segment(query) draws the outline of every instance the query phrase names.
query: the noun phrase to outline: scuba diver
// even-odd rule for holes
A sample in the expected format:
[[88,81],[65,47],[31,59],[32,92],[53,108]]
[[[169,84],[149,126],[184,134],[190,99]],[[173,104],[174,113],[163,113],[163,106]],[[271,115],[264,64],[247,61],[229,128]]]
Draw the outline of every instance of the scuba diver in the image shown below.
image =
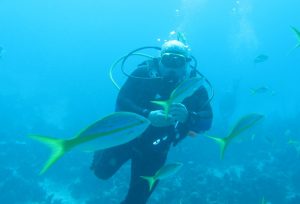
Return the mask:
[[[165,114],[164,110],[159,105],[150,102],[154,100],[166,100],[179,83],[190,77],[195,77],[199,74],[204,77],[190,62],[196,59],[191,55],[187,46],[178,40],[171,40],[165,42],[162,46],[160,50],[160,57],[150,59],[143,62],[129,75],[125,83],[120,89],[116,103],[115,111],[124,111],[137,113],[149,119],[151,124],[141,136],[125,144],[107,149],[95,152],[93,161],[91,167],[97,177],[103,180],[108,179],[115,174],[118,169],[126,162],[131,160],[131,176],[129,188],[126,198],[121,204],[145,204],[153,191],[159,182],[156,182],[150,192],[147,181],[141,178],[141,176],[152,176],[165,164],[169,150],[171,145],[175,146],[184,138],[189,135],[193,136],[208,130],[211,126],[213,117],[209,94],[204,86],[199,87],[192,95],[184,99],[182,103],[175,103],[170,106],[169,114]],[[122,71],[125,60],[136,51],[142,49],[138,49],[123,58]]]

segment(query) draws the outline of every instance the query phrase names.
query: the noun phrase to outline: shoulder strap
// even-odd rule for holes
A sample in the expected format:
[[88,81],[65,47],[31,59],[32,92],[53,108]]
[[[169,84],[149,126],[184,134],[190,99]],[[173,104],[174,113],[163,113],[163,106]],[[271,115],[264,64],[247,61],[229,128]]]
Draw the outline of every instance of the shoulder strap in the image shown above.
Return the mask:
[[141,64],[138,66],[142,65],[140,66],[145,66],[145,67],[147,70],[149,74],[150,79],[151,78],[155,78],[159,77],[158,69],[159,63],[159,58],[153,58],[153,59],[145,61]]

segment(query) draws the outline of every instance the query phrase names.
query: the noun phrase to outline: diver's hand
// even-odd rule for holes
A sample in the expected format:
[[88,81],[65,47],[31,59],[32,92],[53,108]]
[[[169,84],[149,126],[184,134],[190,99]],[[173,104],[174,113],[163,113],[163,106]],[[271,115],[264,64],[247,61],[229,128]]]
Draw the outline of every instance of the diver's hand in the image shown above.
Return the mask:
[[170,115],[166,116],[165,112],[162,110],[155,110],[150,112],[148,118],[153,126],[158,127],[163,127],[172,125],[176,122],[175,121]]
[[188,111],[185,105],[181,103],[173,103],[170,108],[170,113],[169,113],[172,117],[173,119],[182,123],[183,123],[187,120],[188,116]]

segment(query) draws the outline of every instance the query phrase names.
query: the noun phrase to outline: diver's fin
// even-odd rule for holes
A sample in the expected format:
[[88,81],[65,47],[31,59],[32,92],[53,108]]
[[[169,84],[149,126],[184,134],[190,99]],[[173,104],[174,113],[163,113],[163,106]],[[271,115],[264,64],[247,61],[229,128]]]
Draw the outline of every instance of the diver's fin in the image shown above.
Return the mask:
[[148,180],[149,187],[149,191],[151,191],[156,181],[157,180],[153,177],[143,176],[139,176],[142,178],[146,180],[147,182]]
[[36,135],[29,135],[29,137],[40,142],[45,144],[51,148],[52,152],[50,157],[46,163],[45,164],[43,168],[40,172],[39,174],[41,175],[47,171],[54,163],[66,153],[68,148],[66,148],[66,141],[61,139],[52,138],[44,136]]
[[228,145],[229,140],[228,142],[227,138],[220,138],[212,136],[205,135],[207,136],[207,137],[212,139],[219,144],[220,148],[220,158],[222,159],[224,158],[224,154],[226,149]]
[[165,112],[166,116],[167,117],[169,113],[170,103],[169,101],[150,101],[153,103],[157,105],[162,106]]

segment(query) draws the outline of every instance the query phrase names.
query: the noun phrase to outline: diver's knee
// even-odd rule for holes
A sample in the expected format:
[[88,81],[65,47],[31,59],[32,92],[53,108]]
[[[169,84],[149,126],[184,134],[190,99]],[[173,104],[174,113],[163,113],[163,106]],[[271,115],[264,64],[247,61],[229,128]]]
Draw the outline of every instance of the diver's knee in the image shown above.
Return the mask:
[[100,170],[95,169],[93,170],[96,177],[102,180],[107,180],[112,177],[113,174],[109,172],[105,171],[102,171]]
[[112,177],[118,168],[118,166],[114,163],[108,162],[104,162],[106,163],[98,163],[98,165],[95,165],[91,168],[94,173],[96,176],[97,177],[102,180],[106,180]]
[[116,171],[117,171],[120,166],[117,159],[115,158],[108,158],[110,159],[98,160],[94,160],[93,165],[92,163],[91,169],[98,178],[102,180],[106,180],[112,177]]

